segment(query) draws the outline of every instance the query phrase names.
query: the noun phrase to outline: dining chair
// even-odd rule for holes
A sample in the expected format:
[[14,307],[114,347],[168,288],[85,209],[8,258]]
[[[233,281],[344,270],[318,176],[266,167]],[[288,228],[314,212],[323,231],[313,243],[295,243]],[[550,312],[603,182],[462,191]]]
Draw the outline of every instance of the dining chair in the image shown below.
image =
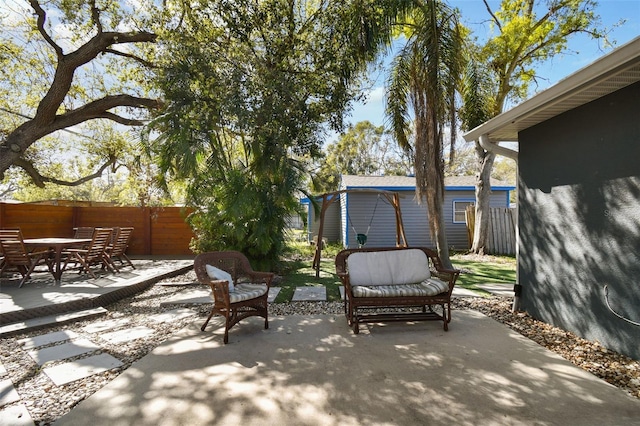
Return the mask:
[[80,274],[84,271],[91,275],[93,279],[97,278],[93,271],[91,270],[91,266],[99,264],[113,272],[115,272],[109,261],[105,251],[111,237],[112,232],[112,228],[95,228],[91,242],[87,248],[74,248],[68,249],[62,253],[66,258],[62,270],[66,269],[69,263],[74,262],[80,264],[79,270]]
[[93,237],[94,227],[76,227],[72,229],[74,230],[74,237],[72,238],[83,239],[88,239]]
[[14,266],[22,276],[19,286],[20,289],[29,278],[37,265],[46,264],[51,274],[53,272],[51,260],[51,253],[49,249],[29,251],[25,247],[21,233],[18,230],[18,234],[7,234],[1,233],[0,244],[4,257],[0,271],[0,275],[7,269]]
[[120,263],[120,265],[126,266],[125,263],[135,269],[135,267],[126,254],[127,249],[134,229],[133,227],[123,227],[119,228],[114,228],[114,232],[112,235],[111,243],[107,247],[107,253],[113,267],[118,271],[120,270],[115,264],[116,258]]
[[[21,232],[21,228],[15,229],[0,229],[0,240],[18,240],[23,238]],[[4,267],[4,254],[0,245],[0,268]]]
[[228,343],[229,330],[243,319],[253,316],[259,316],[265,319],[264,328],[268,330],[268,293],[271,282],[275,275],[273,273],[253,271],[248,259],[241,253],[236,251],[219,251],[199,254],[194,261],[194,268],[199,282],[210,286],[214,302],[210,314],[201,329],[203,332],[214,314],[222,315],[225,319],[224,344]]

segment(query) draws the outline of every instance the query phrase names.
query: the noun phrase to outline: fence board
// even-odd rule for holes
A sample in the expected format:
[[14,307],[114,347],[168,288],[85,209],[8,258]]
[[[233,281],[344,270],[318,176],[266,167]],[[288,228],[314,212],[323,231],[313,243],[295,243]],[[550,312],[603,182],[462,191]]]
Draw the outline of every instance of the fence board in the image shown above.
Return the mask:
[[133,255],[184,255],[193,254],[188,246],[194,234],[185,221],[185,213],[182,207],[151,208],[97,206],[67,206],[28,204],[12,204],[0,203],[0,228],[21,228],[26,238],[41,237],[72,237],[74,227],[82,226],[98,227],[133,226],[134,230],[128,252]]
[[[515,255],[516,210],[509,208],[501,208],[497,207],[490,209],[489,214],[490,219],[488,243],[487,249],[490,253],[494,254]],[[467,231],[469,236],[470,244],[471,245],[473,238],[475,226],[475,206],[469,206],[466,210],[465,215],[467,223]]]

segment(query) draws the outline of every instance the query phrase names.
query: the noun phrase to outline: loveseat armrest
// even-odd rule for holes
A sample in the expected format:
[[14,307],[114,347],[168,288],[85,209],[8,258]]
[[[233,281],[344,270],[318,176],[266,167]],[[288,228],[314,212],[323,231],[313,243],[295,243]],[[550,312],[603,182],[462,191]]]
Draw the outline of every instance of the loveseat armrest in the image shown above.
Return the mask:
[[453,288],[461,271],[456,269],[448,269],[440,268],[432,271],[432,275],[444,281],[448,282],[451,289]]

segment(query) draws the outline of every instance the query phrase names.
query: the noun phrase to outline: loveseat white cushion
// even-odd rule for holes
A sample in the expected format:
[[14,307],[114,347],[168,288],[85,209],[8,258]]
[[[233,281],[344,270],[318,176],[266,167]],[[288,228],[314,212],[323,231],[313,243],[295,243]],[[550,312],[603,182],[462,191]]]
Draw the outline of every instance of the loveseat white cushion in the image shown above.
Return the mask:
[[358,252],[350,254],[346,260],[349,276],[349,280],[352,286],[379,286],[400,285],[421,283],[431,277],[429,267],[428,258],[422,249],[408,249],[406,250],[398,250],[371,252]]
[[353,296],[357,298],[364,297],[387,297],[434,296],[439,294],[449,292],[448,284],[436,278],[430,278],[420,283],[395,285],[360,285],[352,287]]

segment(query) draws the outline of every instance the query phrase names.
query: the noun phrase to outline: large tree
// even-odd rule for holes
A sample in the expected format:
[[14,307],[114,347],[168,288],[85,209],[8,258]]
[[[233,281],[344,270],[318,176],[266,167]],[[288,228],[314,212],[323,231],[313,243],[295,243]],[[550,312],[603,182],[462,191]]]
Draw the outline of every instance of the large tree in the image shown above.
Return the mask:
[[412,1],[412,6],[404,17],[407,42],[394,60],[388,84],[387,101],[387,111],[399,145],[410,148],[408,132],[416,132],[413,147],[415,154],[414,161],[415,167],[417,199],[426,201],[431,236],[435,240],[440,257],[446,267],[451,267],[443,213],[444,191],[444,163],[443,150],[445,127],[454,125],[455,105],[452,101],[460,80],[463,64],[463,36],[457,13],[441,1],[429,0]]
[[290,0],[211,1],[178,2],[185,7],[185,13],[165,35],[157,82],[166,100],[166,108],[153,124],[161,136],[150,142],[150,149],[159,155],[162,168],[168,175],[189,180],[188,203],[196,209],[190,220],[198,236],[194,246],[195,251],[230,249],[240,250],[263,267],[274,267],[283,248],[287,215],[294,212],[299,203],[297,197],[303,188],[307,162],[319,156],[326,122],[337,131],[342,130],[343,116],[351,101],[358,96],[358,81],[366,73],[366,63],[374,58],[378,47],[390,38],[389,16],[379,2],[358,0],[346,2]]
[[[499,10],[493,11],[487,1],[483,0],[491,20],[494,33],[478,51],[471,46],[467,51],[476,54],[470,58],[474,62],[469,69],[463,120],[466,128],[471,129],[481,124],[486,120],[502,113],[508,102],[518,102],[528,95],[530,84],[538,78],[535,66],[567,50],[570,37],[578,33],[586,33],[597,39],[605,35],[595,11],[597,4],[596,0],[502,0]],[[496,154],[486,150],[476,140],[476,155],[478,167],[476,186],[476,226],[471,250],[476,253],[486,253],[489,231],[490,177]]]
[[77,185],[101,174],[104,169],[115,164],[119,154],[118,150],[106,149],[96,154],[103,159],[91,172],[72,181],[66,181],[58,175],[45,175],[39,167],[37,151],[33,145],[48,136],[92,120],[104,120],[119,126],[143,126],[144,111],[158,108],[160,102],[147,96],[139,68],[150,66],[149,60],[143,56],[143,46],[156,41],[156,33],[140,27],[142,20],[138,15],[144,8],[133,10],[131,5],[115,0],[28,0],[29,10],[17,11],[21,2],[16,2],[0,11],[2,21],[0,63],[2,67],[0,74],[0,106],[3,116],[0,132],[0,177],[10,168],[18,168],[28,175],[36,185],[43,187],[48,182],[64,185]]

